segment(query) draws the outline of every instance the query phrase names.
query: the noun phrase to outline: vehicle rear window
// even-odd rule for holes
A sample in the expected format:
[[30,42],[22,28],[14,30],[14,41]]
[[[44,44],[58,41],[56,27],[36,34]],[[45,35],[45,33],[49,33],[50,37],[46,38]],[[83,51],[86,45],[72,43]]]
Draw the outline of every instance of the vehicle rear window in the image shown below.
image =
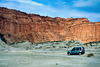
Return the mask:
[[81,48],[76,48],[77,51],[81,50]]

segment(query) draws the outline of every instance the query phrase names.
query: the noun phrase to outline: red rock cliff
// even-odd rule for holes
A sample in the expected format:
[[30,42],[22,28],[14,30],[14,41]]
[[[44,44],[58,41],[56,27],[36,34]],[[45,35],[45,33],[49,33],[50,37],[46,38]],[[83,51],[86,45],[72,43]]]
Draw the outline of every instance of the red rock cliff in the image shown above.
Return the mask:
[[83,18],[66,18],[68,19],[62,18],[58,18],[60,17],[53,18],[46,16],[47,17],[34,14],[26,14],[26,13],[11,9],[3,8],[5,7],[0,7],[0,32],[5,34],[5,35],[10,43],[13,42],[25,41],[28,40],[34,43],[44,42],[49,41],[55,41],[68,40],[75,39],[83,42],[100,41],[100,22],[93,23],[88,20],[89,19]]

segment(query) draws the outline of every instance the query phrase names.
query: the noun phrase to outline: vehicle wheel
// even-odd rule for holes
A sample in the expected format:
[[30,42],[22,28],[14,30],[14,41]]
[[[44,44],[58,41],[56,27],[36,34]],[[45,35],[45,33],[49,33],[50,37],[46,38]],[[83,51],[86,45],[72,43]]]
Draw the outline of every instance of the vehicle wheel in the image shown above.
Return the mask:
[[81,55],[81,53],[78,54]]
[[67,54],[70,55],[70,52]]

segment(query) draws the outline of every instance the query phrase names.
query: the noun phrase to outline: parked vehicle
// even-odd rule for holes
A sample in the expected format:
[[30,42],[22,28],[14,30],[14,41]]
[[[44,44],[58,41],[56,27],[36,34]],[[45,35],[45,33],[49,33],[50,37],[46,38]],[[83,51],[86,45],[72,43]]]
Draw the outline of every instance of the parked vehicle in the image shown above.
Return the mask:
[[83,47],[74,47],[74,48],[66,53],[69,55],[81,55],[85,53],[85,48]]

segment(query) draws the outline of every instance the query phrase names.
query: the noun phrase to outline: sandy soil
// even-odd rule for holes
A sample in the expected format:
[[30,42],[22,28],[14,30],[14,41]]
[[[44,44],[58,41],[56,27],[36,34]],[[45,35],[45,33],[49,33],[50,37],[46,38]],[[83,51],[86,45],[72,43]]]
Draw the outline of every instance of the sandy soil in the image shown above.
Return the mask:
[[[86,49],[86,53],[85,54],[80,56],[78,55],[72,55],[68,56],[66,53],[67,50],[65,49],[57,51],[58,50],[52,50],[54,49],[50,50],[44,50],[40,49],[36,50],[35,48],[35,50],[19,51],[4,51],[0,52],[0,67],[100,67],[100,49],[92,49],[92,50],[90,49]],[[90,53],[92,53],[90,52],[94,53],[94,56],[89,58],[88,56],[87,58],[87,54]]]
[[[86,52],[85,54],[80,56],[78,55],[67,55],[67,51],[73,48],[75,46],[73,46],[69,48],[67,47],[69,46],[65,45],[65,42],[59,43],[60,44],[53,43],[53,46],[52,43],[48,43],[36,45],[32,45],[30,42],[16,43],[12,45],[8,45],[1,41],[0,42],[0,67],[100,67],[100,44],[99,42],[97,46],[90,46],[78,45],[80,46],[84,46],[86,48]],[[89,53],[93,53],[95,55],[91,57],[87,57],[88,52]],[[53,47],[54,45],[55,47],[55,48]]]

